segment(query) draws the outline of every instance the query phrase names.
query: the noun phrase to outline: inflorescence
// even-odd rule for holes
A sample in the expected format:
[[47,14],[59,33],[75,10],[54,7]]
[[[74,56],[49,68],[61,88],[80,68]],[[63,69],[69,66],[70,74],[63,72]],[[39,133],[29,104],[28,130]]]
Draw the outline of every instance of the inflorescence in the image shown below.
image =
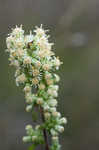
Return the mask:
[[[60,112],[57,112],[57,101],[59,86],[56,84],[59,82],[60,78],[56,73],[55,75],[55,71],[59,69],[60,65],[62,64],[59,59],[59,57],[55,57],[55,55],[53,51],[52,50],[53,43],[49,43],[48,39],[49,35],[46,34],[47,30],[44,30],[41,24],[40,28],[38,27],[37,26],[33,33],[31,31],[29,35],[25,35],[22,26],[12,29],[12,31],[9,35],[6,40],[7,46],[7,52],[9,53],[9,57],[10,65],[15,66],[16,70],[15,74],[16,84],[17,86],[21,86],[22,87],[25,94],[26,104],[27,102],[26,111],[28,112],[32,112],[33,114],[34,108],[38,108],[40,112],[42,118],[42,122],[34,127],[31,125],[27,125],[26,127],[26,131],[27,135],[23,137],[23,141],[31,143],[36,145],[41,144],[42,144],[46,141],[46,137],[49,135],[51,138],[51,145],[49,149],[47,145],[46,150],[60,150],[59,138],[59,133],[63,133],[64,129],[63,125],[67,123],[67,122],[66,118],[62,118]],[[44,138],[45,135],[45,140]]]

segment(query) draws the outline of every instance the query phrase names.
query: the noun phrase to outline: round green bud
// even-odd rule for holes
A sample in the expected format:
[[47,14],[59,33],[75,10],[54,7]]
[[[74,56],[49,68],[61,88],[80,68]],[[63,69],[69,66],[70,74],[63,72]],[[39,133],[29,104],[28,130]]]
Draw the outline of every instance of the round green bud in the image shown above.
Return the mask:
[[33,125],[28,125],[24,128],[27,130],[33,129],[32,126]]
[[37,140],[37,136],[32,136],[32,141],[35,142],[33,141]]
[[32,108],[32,105],[28,105],[26,108],[27,113],[28,112],[31,112]]
[[22,140],[24,141],[22,142],[31,142],[31,136],[24,136]]

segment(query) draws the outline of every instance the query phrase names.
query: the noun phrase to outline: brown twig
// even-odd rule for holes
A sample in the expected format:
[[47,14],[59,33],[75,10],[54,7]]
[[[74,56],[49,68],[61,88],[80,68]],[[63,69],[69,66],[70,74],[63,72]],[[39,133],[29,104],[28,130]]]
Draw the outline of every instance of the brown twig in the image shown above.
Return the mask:
[[[49,146],[48,141],[47,133],[46,129],[43,129],[43,131],[45,142],[45,150],[49,150]],[[43,110],[40,106],[41,115],[43,123],[44,121],[45,123],[45,119]]]

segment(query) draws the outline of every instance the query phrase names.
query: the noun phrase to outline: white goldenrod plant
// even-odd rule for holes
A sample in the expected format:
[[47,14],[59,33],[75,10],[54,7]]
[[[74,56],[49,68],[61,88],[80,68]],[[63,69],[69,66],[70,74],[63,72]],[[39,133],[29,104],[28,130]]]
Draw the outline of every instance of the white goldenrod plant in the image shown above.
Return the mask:
[[[9,35],[6,40],[7,46],[7,52],[9,53],[9,57],[10,65],[15,66],[16,70],[15,74],[16,84],[17,86],[21,86],[25,94],[26,104],[27,102],[26,111],[29,112],[33,113],[35,110],[35,106],[40,113],[41,119],[42,121],[34,127],[31,125],[27,125],[26,128],[26,133],[27,135],[23,137],[23,141],[31,143],[34,147],[40,144],[45,144],[45,150],[60,150],[59,137],[59,133],[63,133],[64,129],[63,125],[67,123],[67,122],[66,118],[62,118],[60,112],[57,112],[57,101],[56,99],[58,95],[58,91],[59,87],[57,84],[60,80],[59,76],[54,72],[59,69],[60,65],[62,64],[59,59],[59,58],[55,56],[54,52],[52,50],[53,43],[49,43],[48,39],[49,35],[46,34],[47,30],[43,30],[42,25],[40,27],[36,27],[33,33],[31,31],[29,35],[25,35],[22,26],[12,29],[12,31]],[[51,144],[49,144],[49,136],[51,139]]]

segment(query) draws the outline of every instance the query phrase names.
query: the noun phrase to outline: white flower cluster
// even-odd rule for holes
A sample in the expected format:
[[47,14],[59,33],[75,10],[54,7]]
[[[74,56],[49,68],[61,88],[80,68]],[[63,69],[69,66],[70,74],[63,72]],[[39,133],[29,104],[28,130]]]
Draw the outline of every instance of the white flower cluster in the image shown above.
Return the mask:
[[57,108],[57,101],[56,99],[58,95],[59,86],[57,85],[57,81],[58,83],[60,79],[59,76],[54,72],[59,68],[62,63],[60,62],[59,58],[55,56],[54,52],[52,50],[53,43],[49,43],[48,39],[49,37],[46,33],[47,31],[43,29],[41,24],[40,28],[38,27],[34,30],[34,34],[30,33],[29,35],[25,35],[22,26],[18,27],[16,25],[16,28],[12,30],[11,34],[7,37],[6,41],[7,45],[7,50],[9,53],[9,57],[10,65],[12,65],[16,67],[15,77],[16,79],[16,84],[17,86],[21,85],[22,86],[25,93],[26,103],[28,104],[26,108],[27,113],[28,112],[33,111],[33,107],[37,107],[42,109],[43,110],[44,120],[43,125],[37,126],[36,126],[34,130],[30,124],[26,128],[27,132],[27,136],[23,138],[23,141],[26,142],[42,143],[43,139],[42,130],[45,129],[49,132],[48,133],[52,135],[52,143],[51,150],[59,150],[60,146],[58,141],[58,137],[59,133],[63,132],[64,130],[63,124],[66,124],[67,122],[66,118],[61,118],[61,114],[57,111],[56,106]]

